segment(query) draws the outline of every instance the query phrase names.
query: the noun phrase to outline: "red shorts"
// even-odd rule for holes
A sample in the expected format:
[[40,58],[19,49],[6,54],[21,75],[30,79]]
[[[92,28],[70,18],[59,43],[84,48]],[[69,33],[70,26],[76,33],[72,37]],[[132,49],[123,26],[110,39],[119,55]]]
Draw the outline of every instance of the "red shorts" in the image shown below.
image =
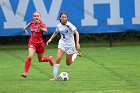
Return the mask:
[[35,43],[29,42],[28,44],[28,48],[33,48],[36,52],[37,54],[41,54],[45,52],[45,50],[44,43]]

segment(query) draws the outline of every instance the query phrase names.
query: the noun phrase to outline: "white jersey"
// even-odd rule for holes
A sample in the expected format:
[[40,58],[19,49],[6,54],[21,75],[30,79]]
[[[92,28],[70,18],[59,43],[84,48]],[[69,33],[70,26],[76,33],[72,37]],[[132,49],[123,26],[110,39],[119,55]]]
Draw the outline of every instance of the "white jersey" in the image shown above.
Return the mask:
[[65,25],[62,25],[60,22],[58,25],[57,24],[56,31],[60,33],[61,37],[61,39],[59,41],[59,45],[63,45],[65,47],[75,47],[74,34],[74,30],[78,29],[72,24],[68,21],[67,22]]

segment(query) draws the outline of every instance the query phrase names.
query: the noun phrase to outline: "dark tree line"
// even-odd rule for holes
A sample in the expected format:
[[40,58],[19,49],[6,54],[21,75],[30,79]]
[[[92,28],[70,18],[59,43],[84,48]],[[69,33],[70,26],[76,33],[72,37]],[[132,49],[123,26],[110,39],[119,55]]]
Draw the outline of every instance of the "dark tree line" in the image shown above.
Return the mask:
[[[114,33],[109,33],[93,34],[80,34],[80,40],[81,44],[83,41],[83,43],[92,42],[101,42],[108,41],[110,38],[110,36],[113,42],[118,41],[127,41],[132,42],[134,41],[139,42],[140,40],[140,32],[136,31],[127,31],[129,32]],[[7,44],[27,44],[29,39],[29,36],[10,36],[8,37],[0,37],[0,45]],[[47,41],[50,37],[52,35],[44,35],[44,41]],[[59,34],[53,41],[55,43],[57,43],[60,38]]]

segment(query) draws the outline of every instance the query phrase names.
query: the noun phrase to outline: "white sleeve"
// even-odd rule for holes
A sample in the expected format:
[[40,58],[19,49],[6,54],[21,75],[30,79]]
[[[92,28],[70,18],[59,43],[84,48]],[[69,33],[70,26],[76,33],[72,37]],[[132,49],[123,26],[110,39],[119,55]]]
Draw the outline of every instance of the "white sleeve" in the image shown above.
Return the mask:
[[59,32],[58,25],[55,30],[55,32]]
[[72,31],[76,30],[77,29],[73,24],[69,22],[69,26]]

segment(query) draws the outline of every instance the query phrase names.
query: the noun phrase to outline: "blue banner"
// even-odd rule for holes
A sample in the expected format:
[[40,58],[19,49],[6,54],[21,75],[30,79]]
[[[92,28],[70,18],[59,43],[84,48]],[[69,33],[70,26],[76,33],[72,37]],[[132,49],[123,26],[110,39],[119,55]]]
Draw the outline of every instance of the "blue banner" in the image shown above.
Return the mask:
[[140,6],[140,0],[0,0],[0,36],[18,36],[25,35],[23,32],[23,27],[25,27],[32,19],[32,15],[34,11],[39,11],[41,14],[41,18],[43,22],[47,25],[48,29],[49,32],[46,34],[52,34],[55,30],[56,25],[59,23],[59,14],[62,12],[67,12],[68,14],[68,20],[76,26],[79,32],[79,33],[83,34],[96,33],[105,33],[120,32],[124,32],[129,30],[133,30],[140,31],[140,9],[139,4]]

